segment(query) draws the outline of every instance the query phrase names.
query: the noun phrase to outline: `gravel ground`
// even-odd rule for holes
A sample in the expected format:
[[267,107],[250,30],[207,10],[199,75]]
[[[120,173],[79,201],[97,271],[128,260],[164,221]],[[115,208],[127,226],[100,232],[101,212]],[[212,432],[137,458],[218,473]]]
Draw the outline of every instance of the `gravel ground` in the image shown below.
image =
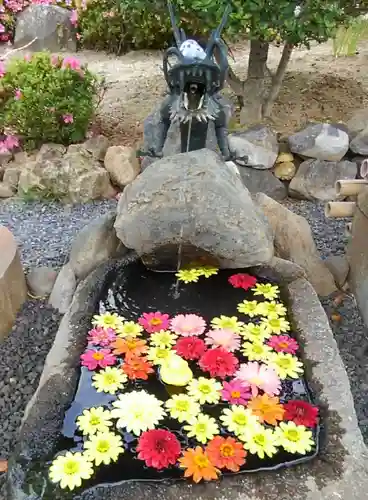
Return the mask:
[[[32,394],[36,389],[45,358],[55,336],[60,317],[54,310],[41,301],[28,301],[24,306],[10,335],[1,346],[0,375],[0,458],[7,458],[13,444],[21,419],[24,408]],[[42,265],[61,266],[66,260],[73,238],[78,230],[94,217],[100,214],[105,213],[116,205],[116,201],[105,201],[71,207],[64,207],[57,203],[44,203],[38,202],[26,203],[13,200],[0,203],[0,224],[4,224],[12,230],[20,246],[23,261],[26,268]],[[368,407],[364,397],[368,392],[368,333],[357,310],[353,299],[348,297],[337,309],[332,300],[324,300],[323,304],[329,316],[336,311],[342,316],[339,322],[332,322],[332,328],[349,376],[361,429],[368,442]],[[347,241],[344,233],[345,223],[341,220],[325,220],[323,204],[297,201],[286,201],[286,205],[295,212],[306,217],[311,225],[317,246],[323,257],[333,254],[343,254]],[[0,476],[0,500],[6,499],[5,494],[1,489],[1,474]]]

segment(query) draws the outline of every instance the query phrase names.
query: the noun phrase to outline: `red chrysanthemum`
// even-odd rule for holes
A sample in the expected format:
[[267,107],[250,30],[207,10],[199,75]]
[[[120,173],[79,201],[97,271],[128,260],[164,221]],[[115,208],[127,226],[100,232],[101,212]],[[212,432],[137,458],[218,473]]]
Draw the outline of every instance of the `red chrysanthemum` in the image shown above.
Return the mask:
[[154,429],[143,432],[138,442],[137,450],[139,459],[144,460],[147,466],[152,467],[158,470],[161,470],[175,464],[177,461],[181,453],[181,445],[177,438],[173,433],[163,429]]
[[238,360],[233,353],[229,352],[221,347],[213,349],[206,351],[199,361],[199,365],[202,370],[210,373],[211,377],[218,377],[223,378],[234,375],[235,371],[237,370],[238,364]]
[[284,420],[293,421],[297,425],[302,425],[308,427],[316,427],[318,420],[318,408],[305,401],[301,400],[292,400],[283,405],[285,412],[284,416]]
[[178,355],[187,360],[196,360],[200,358],[204,354],[206,350],[206,346],[204,341],[200,338],[193,336],[188,337],[183,337],[179,339],[176,343],[174,347]]
[[242,288],[245,290],[247,290],[253,287],[257,283],[257,279],[253,276],[243,273],[238,273],[240,274],[235,274],[229,277],[228,282],[235,288]]

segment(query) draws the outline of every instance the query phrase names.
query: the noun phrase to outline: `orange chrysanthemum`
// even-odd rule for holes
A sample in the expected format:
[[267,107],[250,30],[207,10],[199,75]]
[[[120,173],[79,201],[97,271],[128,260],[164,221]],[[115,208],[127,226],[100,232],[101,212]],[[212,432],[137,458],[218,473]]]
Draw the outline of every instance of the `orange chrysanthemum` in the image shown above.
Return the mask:
[[122,369],[129,379],[133,380],[138,379],[147,380],[149,374],[154,372],[152,366],[149,362],[145,357],[135,356],[127,356],[124,365],[123,363]]
[[147,346],[146,341],[131,337],[123,338],[118,337],[110,346],[114,349],[112,354],[118,355],[135,356],[139,356],[147,352]]
[[220,469],[224,469],[225,468],[233,472],[238,472],[243,464],[244,465],[247,453],[244,449],[243,444],[231,437],[226,438],[219,436],[215,436],[208,444],[205,450],[212,464]]
[[184,475],[186,477],[193,476],[193,481],[197,483],[204,479],[205,481],[216,480],[220,474],[220,470],[213,465],[210,460],[207,454],[201,447],[198,446],[194,449],[188,449],[184,452],[182,457],[179,459],[180,467],[186,469]]
[[250,400],[248,404],[248,408],[257,416],[259,417],[260,422],[264,422],[273,425],[277,425],[278,421],[282,421],[285,411],[283,407],[279,402],[279,398],[275,397],[271,397],[266,394],[261,395],[263,396],[258,396]]

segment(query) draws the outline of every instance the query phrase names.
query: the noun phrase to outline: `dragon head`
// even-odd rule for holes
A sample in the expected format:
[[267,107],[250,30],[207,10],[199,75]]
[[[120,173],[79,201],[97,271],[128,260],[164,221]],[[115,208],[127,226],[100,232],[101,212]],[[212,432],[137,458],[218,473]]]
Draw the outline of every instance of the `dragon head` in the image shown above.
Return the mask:
[[[171,1],[167,0],[176,43],[176,47],[170,47],[165,53],[163,67],[165,77],[171,93],[174,97],[171,107],[171,121],[179,120],[184,123],[193,117],[200,121],[215,120],[219,112],[219,106],[213,96],[223,88],[227,74],[228,64],[226,47],[220,38],[221,32],[228,18],[231,9],[230,5],[226,8],[219,26],[212,34],[204,50],[195,40],[187,39],[183,29],[179,30],[176,23],[174,11]],[[214,50],[218,50],[216,54],[218,61],[217,63]]]

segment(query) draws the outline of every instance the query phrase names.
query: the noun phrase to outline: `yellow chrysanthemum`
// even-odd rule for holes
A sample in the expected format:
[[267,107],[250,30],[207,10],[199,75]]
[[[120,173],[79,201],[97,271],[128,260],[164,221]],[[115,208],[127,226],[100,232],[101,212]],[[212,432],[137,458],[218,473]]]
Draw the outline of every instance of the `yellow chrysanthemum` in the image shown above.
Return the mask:
[[87,480],[91,478],[93,474],[93,465],[87,458],[85,455],[79,452],[71,453],[73,452],[66,452],[65,455],[60,455],[53,461],[49,471],[49,476],[52,483],[59,483],[61,488],[64,489],[68,488],[72,490],[82,485],[82,480]]
[[133,337],[134,338],[142,335],[143,330],[144,330],[142,326],[137,323],[133,321],[124,321],[120,326],[116,328],[116,331],[119,336],[125,338],[129,337]]
[[200,271],[197,269],[182,269],[175,274],[179,281],[182,281],[187,284],[188,283],[197,282],[199,278],[201,275]]
[[124,317],[120,316],[116,313],[111,313],[107,312],[100,315],[94,315],[93,317],[92,324],[95,326],[105,328],[110,328],[115,330],[115,331],[124,323],[125,319]]
[[224,329],[231,330],[236,333],[239,333],[244,323],[240,321],[238,321],[238,318],[234,316],[232,317],[222,315],[219,317],[212,318],[211,325],[214,329]]
[[251,288],[255,295],[259,295],[264,296],[267,300],[272,300],[278,297],[279,295],[279,288],[277,285],[267,284],[263,284],[257,283],[254,288]]
[[312,432],[302,425],[297,425],[291,421],[289,422],[281,422],[275,431],[275,436],[277,440],[277,444],[283,448],[288,452],[294,454],[304,454],[311,451],[315,444],[312,438]]
[[276,353],[274,352],[269,354],[268,358],[266,363],[274,368],[276,372],[280,379],[285,379],[288,377],[296,379],[302,375],[304,371],[302,363],[298,359],[297,357],[292,355],[288,353],[280,352]]
[[264,459],[266,454],[268,457],[272,457],[277,451],[278,441],[274,432],[270,429],[266,428],[260,424],[247,428],[244,433],[239,438],[243,443],[244,448],[249,451],[249,453],[258,455],[260,459]]
[[206,404],[204,403],[213,404],[219,402],[221,396],[222,384],[214,379],[210,379],[203,377],[199,377],[198,379],[194,379],[189,382],[187,390],[190,396],[201,404]]
[[219,269],[215,267],[211,266],[202,266],[197,268],[198,273],[206,278],[208,278],[214,275],[218,274]]
[[187,422],[200,413],[200,405],[194,399],[187,395],[183,394],[179,394],[177,395],[173,395],[172,398],[166,401],[165,405],[169,412],[171,417],[175,419],[180,423]]
[[252,342],[257,342],[262,343],[272,335],[265,329],[264,325],[252,323],[248,323],[243,326],[239,334],[246,339]]
[[166,361],[174,354],[172,350],[170,349],[157,346],[153,346],[148,349],[147,358],[155,365],[160,365],[164,362]]
[[263,316],[267,318],[275,318],[282,317],[286,315],[287,310],[283,304],[275,301],[266,301],[258,304],[257,310],[261,316]]
[[246,342],[242,344],[243,349],[242,350],[242,354],[247,357],[249,361],[262,361],[266,359],[271,352],[272,354],[272,349],[267,345],[261,342],[257,341],[255,342]]
[[106,465],[117,461],[119,456],[124,453],[124,449],[122,439],[119,435],[109,432],[99,433],[90,437],[90,439],[84,443],[85,454],[88,459],[95,463],[96,467],[102,463]]
[[214,418],[204,414],[200,414],[197,416],[190,420],[189,424],[183,427],[187,433],[189,438],[193,437],[199,442],[203,444],[210,440],[219,433],[219,428]]
[[115,367],[108,367],[99,372],[94,374],[92,378],[92,385],[96,388],[97,392],[103,392],[111,394],[115,394],[119,390],[121,390],[128,379],[127,375],[119,368]]
[[177,335],[167,330],[161,330],[161,331],[151,334],[150,339],[150,344],[161,348],[167,348],[171,349],[171,347],[175,344],[177,337]]
[[255,425],[259,422],[259,418],[253,414],[251,410],[239,405],[232,405],[230,409],[224,409],[220,418],[223,424],[230,432],[234,432],[235,435],[239,436],[243,434],[247,428]]
[[260,316],[259,307],[259,303],[256,301],[252,301],[244,300],[244,301],[238,304],[237,306],[237,310],[241,313],[248,315],[250,317]]
[[112,424],[111,420],[112,416],[110,411],[106,410],[102,407],[92,407],[92,408],[84,410],[82,414],[77,419],[77,424],[78,428],[82,431],[83,435],[92,435],[98,432],[107,432]]
[[271,318],[263,318],[261,322],[261,326],[270,334],[274,334],[279,335],[286,332],[290,331],[290,323],[287,321],[282,317],[275,317]]

